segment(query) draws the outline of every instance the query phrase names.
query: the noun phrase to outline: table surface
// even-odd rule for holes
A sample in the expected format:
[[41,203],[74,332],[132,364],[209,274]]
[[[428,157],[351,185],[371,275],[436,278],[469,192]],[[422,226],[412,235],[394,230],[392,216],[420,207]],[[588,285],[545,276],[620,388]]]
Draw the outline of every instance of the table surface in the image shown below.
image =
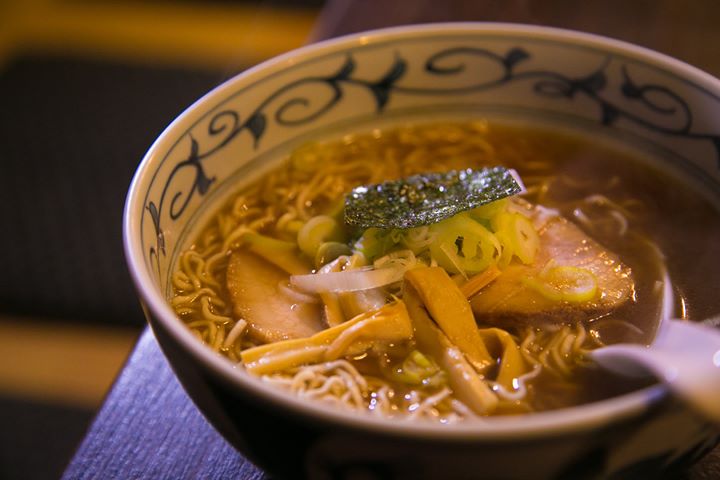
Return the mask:
[[[150,329],[146,329],[65,473],[64,478],[73,479],[96,478],[218,478],[263,479],[268,477],[227,444],[205,420],[182,389],[162,353]],[[522,0],[462,2],[458,1],[437,2],[428,0],[407,1],[367,0],[356,2],[349,0],[331,0],[324,6],[312,39],[320,39],[354,31],[396,24],[435,21],[466,20],[508,21],[549,25],[584,30],[630,41],[668,53],[698,66],[715,75],[720,75],[720,30],[716,27],[720,16],[720,2],[705,0],[687,3],[673,0],[639,0],[632,2],[613,0],[582,2],[582,9],[572,0],[556,0],[545,2]],[[687,479],[720,479],[720,446],[681,476]],[[381,10],[383,15],[367,15]]]
[[[232,448],[207,422],[183,390],[162,353],[151,330],[147,327],[76,454],[65,472],[64,479],[94,479],[98,478],[157,479],[232,478],[242,480],[261,480],[270,478]],[[714,480],[720,478],[720,446],[680,477],[686,480]]]
[[63,478],[70,479],[122,478],[143,479],[235,478],[245,480],[257,480],[269,478],[237,452],[215,431],[196,408],[179,383],[158,345],[151,329],[147,328],[144,332],[72,461],[66,470]]

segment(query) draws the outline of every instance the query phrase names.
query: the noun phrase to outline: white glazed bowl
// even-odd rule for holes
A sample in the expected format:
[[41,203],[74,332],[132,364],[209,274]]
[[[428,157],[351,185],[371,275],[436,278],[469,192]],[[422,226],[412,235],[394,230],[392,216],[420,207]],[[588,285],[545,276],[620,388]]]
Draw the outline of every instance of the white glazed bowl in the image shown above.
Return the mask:
[[224,83],[191,106],[165,130],[144,158],[129,190],[124,219],[124,243],[129,266],[150,322],[162,348],[189,395],[215,427],[238,449],[267,471],[289,478],[344,478],[366,473],[371,478],[522,478],[619,476],[668,468],[696,459],[718,441],[718,432],[674,402],[660,385],[585,406],[517,417],[491,418],[482,424],[447,426],[405,423],[353,415],[301,401],[260,382],[198,342],[174,314],[167,301],[171,293],[168,279],[175,260],[204,219],[231,193],[266,169],[280,154],[310,138],[353,129],[363,130],[401,120],[425,121],[455,115],[522,119],[525,123],[559,124],[648,147],[717,197],[720,178],[720,82],[705,73],[661,54],[607,38],[561,30],[518,25],[459,23],[395,28],[353,35],[305,47],[269,61]]

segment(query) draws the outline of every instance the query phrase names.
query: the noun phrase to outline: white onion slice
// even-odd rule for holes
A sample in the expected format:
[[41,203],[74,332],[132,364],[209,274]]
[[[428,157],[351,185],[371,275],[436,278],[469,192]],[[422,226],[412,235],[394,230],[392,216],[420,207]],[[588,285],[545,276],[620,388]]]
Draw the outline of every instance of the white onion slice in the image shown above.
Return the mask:
[[400,281],[402,279],[406,269],[401,267],[389,267],[369,270],[352,270],[337,272],[321,273],[302,275],[292,275],[289,282],[294,286],[306,292],[318,293],[325,292],[345,292],[365,290],[376,288]]

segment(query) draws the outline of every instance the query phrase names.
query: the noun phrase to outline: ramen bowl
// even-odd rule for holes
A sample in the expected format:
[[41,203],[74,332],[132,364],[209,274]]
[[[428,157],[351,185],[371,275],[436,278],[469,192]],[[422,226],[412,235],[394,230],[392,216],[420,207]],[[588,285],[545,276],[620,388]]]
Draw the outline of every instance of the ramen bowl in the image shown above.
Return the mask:
[[186,391],[209,422],[238,450],[273,475],[285,478],[566,478],[624,477],[664,471],[694,462],[718,442],[718,430],[677,402],[661,384],[593,403],[524,415],[489,417],[481,421],[446,425],[395,420],[355,414],[298,398],[261,381],[199,341],[171,308],[173,268],[200,228],[230,195],[268,171],[284,154],[312,139],[338,138],[345,133],[446,118],[476,118],[571,129],[642,151],[715,205],[720,205],[720,81],[670,57],[622,42],[583,33],[521,25],[459,23],[404,27],[362,33],[304,47],[259,65],[222,84],[192,105],[163,132],[144,158],[129,189],[124,218],[124,246],[130,270],[155,337]]

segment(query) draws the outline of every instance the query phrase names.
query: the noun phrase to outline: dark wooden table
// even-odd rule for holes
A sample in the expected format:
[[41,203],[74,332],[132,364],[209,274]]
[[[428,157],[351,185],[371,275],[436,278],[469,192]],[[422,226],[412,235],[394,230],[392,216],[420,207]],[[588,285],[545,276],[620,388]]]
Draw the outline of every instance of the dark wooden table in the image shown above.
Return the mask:
[[[211,478],[260,479],[267,476],[241,456],[208,424],[183,391],[158,346],[149,328],[141,338],[64,475],[68,479],[158,479]],[[715,75],[720,75],[720,2],[713,0],[680,1],[670,0],[615,0],[576,2],[572,0],[554,0],[543,2],[524,0],[488,1],[447,1],[331,0],[325,5],[312,39],[320,39],[354,31],[397,24],[460,20],[510,21],[572,28],[611,36],[653,48],[692,63]],[[720,479],[720,447],[681,476],[686,479]]]

